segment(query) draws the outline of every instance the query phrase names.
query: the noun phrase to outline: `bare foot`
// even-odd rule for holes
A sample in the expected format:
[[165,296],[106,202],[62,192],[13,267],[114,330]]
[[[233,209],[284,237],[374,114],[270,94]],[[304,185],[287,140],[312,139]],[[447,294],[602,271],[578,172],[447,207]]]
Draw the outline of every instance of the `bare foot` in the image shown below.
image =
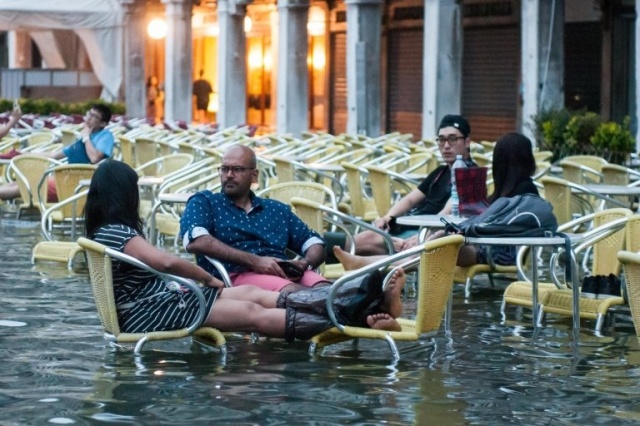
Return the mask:
[[384,291],[384,299],[381,305],[381,310],[382,310],[390,314],[393,318],[397,318],[401,316],[403,310],[403,306],[401,296],[406,280],[406,274],[402,268],[398,268],[394,273],[387,285]]
[[392,331],[401,331],[402,329],[399,323],[390,315],[386,313],[380,313],[376,314],[370,315],[367,318],[367,323],[370,328],[374,329]]
[[362,256],[354,255],[345,251],[339,246],[334,246],[333,251],[335,256],[343,266],[347,270],[355,270],[363,267],[377,260],[376,257],[370,256],[366,257]]

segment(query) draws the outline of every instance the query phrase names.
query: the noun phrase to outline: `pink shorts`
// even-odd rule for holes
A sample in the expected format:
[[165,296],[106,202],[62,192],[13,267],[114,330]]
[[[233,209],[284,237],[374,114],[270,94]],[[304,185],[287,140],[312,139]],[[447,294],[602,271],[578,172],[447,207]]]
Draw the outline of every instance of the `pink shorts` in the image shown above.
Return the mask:
[[[273,275],[260,274],[253,272],[245,272],[241,273],[231,273],[230,278],[233,286],[252,285],[268,290],[275,291],[280,291],[286,286],[294,282],[290,280]],[[311,287],[321,282],[328,282],[328,280],[321,275],[308,269],[303,275],[301,279],[294,283],[309,287]]]

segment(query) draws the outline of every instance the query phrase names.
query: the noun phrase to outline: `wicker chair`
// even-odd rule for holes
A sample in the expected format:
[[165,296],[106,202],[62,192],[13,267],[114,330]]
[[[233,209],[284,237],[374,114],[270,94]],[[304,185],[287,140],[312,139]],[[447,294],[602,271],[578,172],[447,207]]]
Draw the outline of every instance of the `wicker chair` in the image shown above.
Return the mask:
[[375,220],[379,216],[376,205],[373,199],[367,196],[364,191],[362,181],[362,168],[358,165],[346,162],[342,162],[341,164],[345,171],[346,181],[346,185],[350,202],[351,213],[356,217],[368,222]]
[[[434,240],[384,259],[345,275],[333,283],[328,297],[327,304],[329,315],[335,327],[317,335],[312,338],[309,350],[310,354],[314,354],[318,348],[347,340],[361,338],[379,339],[384,340],[388,343],[394,361],[398,361],[400,357],[395,341],[418,341],[424,334],[437,331],[441,324],[444,313],[451,295],[451,291],[453,283],[453,268],[456,262],[459,248],[464,243],[464,238],[460,235],[454,235]],[[410,257],[414,258],[403,267],[419,264],[419,281],[417,301],[417,311],[415,319],[396,318],[402,327],[402,331],[389,331],[358,327],[346,326],[338,322],[333,308],[333,301],[340,286],[349,280],[369,273],[376,269],[385,268],[400,260]]]
[[[85,249],[88,261],[91,283],[97,309],[105,334],[105,340],[116,343],[135,343],[134,353],[139,354],[147,341],[178,339],[191,336],[195,336],[206,340],[219,348],[223,361],[226,360],[226,339],[219,330],[209,327],[201,327],[207,315],[204,298],[199,286],[188,280],[175,276],[158,272],[136,259],[88,239],[80,238],[77,243]],[[112,258],[116,259],[157,274],[167,281],[174,281],[189,288],[199,299],[200,311],[196,320],[187,328],[175,330],[159,331],[143,333],[127,333],[121,332],[116,309],[112,277]]]
[[261,197],[277,200],[286,204],[291,204],[292,197],[299,197],[315,201],[319,203],[327,205],[333,209],[337,209],[337,201],[334,192],[328,187],[318,183],[312,182],[304,182],[296,181],[294,182],[282,182],[269,186],[256,194]]
[[30,209],[37,209],[42,213],[44,210],[43,206],[45,205],[47,196],[47,190],[46,186],[39,188],[39,184],[48,169],[53,166],[60,165],[58,161],[34,154],[25,154],[12,158],[10,165],[10,172],[15,174],[21,197],[23,202],[18,206],[17,213],[18,220],[23,210]]
[[628,296],[629,306],[637,338],[640,342],[640,253],[628,251],[620,251],[617,255],[618,261],[622,264],[626,283],[626,289]]
[[[371,230],[381,235],[390,254],[395,252],[393,244],[389,234],[368,223],[322,204],[305,198],[294,197],[290,200],[291,206],[295,209],[296,215],[312,229],[321,235],[331,227],[331,229],[336,228],[345,233],[346,237],[350,242],[350,249],[352,254],[355,253],[355,243],[353,235],[354,228]],[[320,273],[326,278],[330,280],[336,279],[344,275],[345,271],[341,263],[327,264],[320,265]]]
[[[598,212],[565,225],[560,230],[565,231],[581,222],[593,221],[592,229],[584,233],[584,239],[573,248],[574,255],[578,256],[587,251],[592,251],[592,256],[584,256],[583,267],[591,266],[587,272],[593,275],[600,275],[619,274],[620,265],[615,258],[616,253],[623,247],[625,236],[624,229],[632,212],[627,209],[617,208]],[[539,283],[538,288],[539,312],[538,318],[541,322],[545,312],[571,316],[573,312],[572,308],[573,298],[572,290],[567,288],[558,278],[556,272],[556,266],[559,256],[554,254],[551,259],[550,272],[553,283]],[[604,317],[611,306],[623,304],[624,300],[620,297],[614,297],[606,299],[589,299],[580,297],[580,318],[596,319],[595,330],[600,333],[603,323]],[[503,316],[506,304],[513,304],[532,307],[532,299],[531,283],[527,281],[517,281],[508,286],[503,296],[502,308]]]

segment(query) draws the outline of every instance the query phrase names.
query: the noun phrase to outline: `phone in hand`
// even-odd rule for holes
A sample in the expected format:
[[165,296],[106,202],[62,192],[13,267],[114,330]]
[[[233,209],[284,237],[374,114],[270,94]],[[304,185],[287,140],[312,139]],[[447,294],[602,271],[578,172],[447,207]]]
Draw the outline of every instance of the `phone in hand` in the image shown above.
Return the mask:
[[20,111],[20,105],[18,99],[16,98],[13,103],[13,110],[16,111]]
[[300,271],[293,263],[286,261],[278,261],[277,264],[283,271],[288,278],[295,280],[299,279],[303,276],[303,271]]

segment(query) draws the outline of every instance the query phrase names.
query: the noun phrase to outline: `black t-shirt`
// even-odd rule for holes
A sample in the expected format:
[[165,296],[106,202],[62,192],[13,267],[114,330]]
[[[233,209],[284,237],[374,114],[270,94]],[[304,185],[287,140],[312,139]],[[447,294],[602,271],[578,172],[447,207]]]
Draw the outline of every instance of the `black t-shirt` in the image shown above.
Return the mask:
[[[447,165],[442,165],[437,168],[426,177],[417,188],[425,195],[425,199],[411,210],[407,215],[428,214],[437,214],[444,208],[451,194],[451,168]],[[470,159],[465,159],[466,167],[477,167],[477,165]]]

